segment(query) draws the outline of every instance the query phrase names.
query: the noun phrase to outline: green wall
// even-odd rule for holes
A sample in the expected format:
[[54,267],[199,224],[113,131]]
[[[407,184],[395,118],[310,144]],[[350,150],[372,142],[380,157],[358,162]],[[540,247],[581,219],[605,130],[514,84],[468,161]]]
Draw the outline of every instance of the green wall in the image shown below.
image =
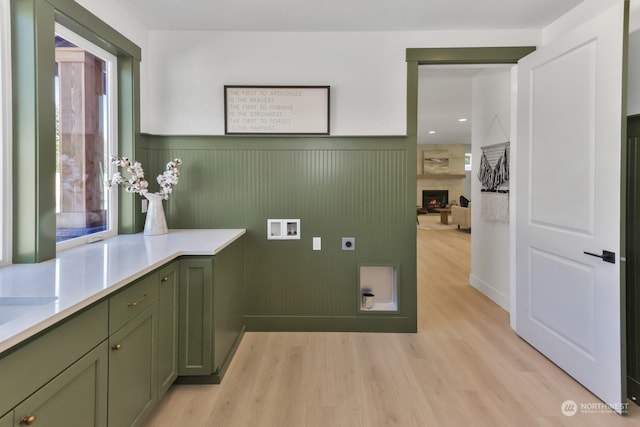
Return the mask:
[[[513,63],[536,48],[532,47],[492,47],[488,48],[407,49],[407,136],[389,137],[297,137],[169,136],[145,135],[141,140],[147,178],[157,175],[168,160],[181,156],[184,162],[182,180],[165,207],[170,228],[246,228],[246,306],[248,330],[339,330],[417,332],[417,302],[415,200],[416,185],[418,66],[424,64],[481,63]],[[395,313],[359,312],[358,269],[361,264],[398,265],[398,291],[399,311]],[[301,218],[301,241],[267,241],[266,222],[268,218]],[[345,252],[340,249],[341,237],[356,237],[356,252]],[[322,237],[322,252],[312,251],[312,237]]]
[[[143,138],[146,176],[151,182],[168,160],[179,157],[183,160],[181,179],[165,206],[169,228],[246,228],[246,309],[248,330],[345,330],[415,332],[416,328],[416,305],[415,148],[406,137],[293,137],[157,136],[147,135]],[[358,268],[360,264],[393,264],[398,266],[398,291],[399,311],[395,313],[359,313]],[[266,237],[267,218],[301,219],[301,240],[269,241]],[[341,250],[341,237],[356,237],[356,251],[350,252]],[[322,237],[322,251],[312,251],[312,237]]]
[[[55,229],[52,178],[55,171],[54,150],[53,76],[54,22],[59,22],[118,56],[119,152],[142,161],[149,177],[155,176],[169,159],[180,157],[184,160],[182,180],[166,207],[169,226],[173,228],[247,228],[246,270],[248,330],[317,330],[416,331],[416,315],[415,140],[404,137],[294,137],[277,138],[212,136],[208,137],[151,136],[139,134],[139,67],[140,49],[72,0],[12,0],[14,159],[14,262],[27,263],[44,261],[55,256]],[[395,313],[359,313],[358,268],[360,264],[393,264],[399,267],[399,311]],[[140,197],[121,191],[119,195],[119,233],[142,232],[144,215],[140,213]],[[297,241],[266,241],[266,218],[301,218],[301,239]],[[339,244],[342,237],[356,237],[356,252],[342,252]],[[311,239],[314,235],[322,238],[323,251],[312,251]]]

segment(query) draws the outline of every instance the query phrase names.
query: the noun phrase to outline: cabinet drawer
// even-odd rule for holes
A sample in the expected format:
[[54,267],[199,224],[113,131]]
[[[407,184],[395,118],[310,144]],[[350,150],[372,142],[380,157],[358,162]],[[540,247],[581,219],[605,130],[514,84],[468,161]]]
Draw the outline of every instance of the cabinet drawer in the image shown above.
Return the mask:
[[112,334],[153,304],[158,298],[158,285],[157,274],[152,274],[142,279],[110,298],[109,303],[109,333]]

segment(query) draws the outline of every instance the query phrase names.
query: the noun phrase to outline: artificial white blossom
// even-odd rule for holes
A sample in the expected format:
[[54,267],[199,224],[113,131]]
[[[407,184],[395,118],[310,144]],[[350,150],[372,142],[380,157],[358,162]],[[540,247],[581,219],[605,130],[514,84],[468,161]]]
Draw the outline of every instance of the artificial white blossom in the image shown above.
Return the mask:
[[[142,164],[136,161],[132,163],[128,157],[118,158],[114,156],[111,162],[116,166],[122,168],[128,172],[130,176],[127,180],[120,171],[114,172],[112,178],[105,183],[110,188],[113,184],[117,185],[122,184],[126,192],[137,193],[143,196],[148,192],[148,181],[145,180]],[[165,172],[157,176],[157,181],[160,187],[159,191],[155,193],[167,200],[174,186],[178,184],[180,172],[177,167],[183,163],[179,157],[167,163]]]

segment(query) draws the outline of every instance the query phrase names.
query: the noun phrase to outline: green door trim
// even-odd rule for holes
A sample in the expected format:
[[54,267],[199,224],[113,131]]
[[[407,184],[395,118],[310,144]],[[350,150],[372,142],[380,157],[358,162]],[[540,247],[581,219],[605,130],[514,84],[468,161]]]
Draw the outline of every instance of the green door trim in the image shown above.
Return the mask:
[[515,64],[523,57],[534,51],[536,48],[532,46],[525,46],[521,47],[469,47],[447,48],[407,48],[406,57],[407,62],[418,62],[420,65],[431,64]]
[[417,149],[417,123],[418,101],[418,66],[424,65],[471,64],[515,64],[522,58],[535,50],[536,46],[520,46],[518,47],[468,47],[446,48],[408,48],[406,52],[407,72],[407,134],[410,143],[415,144]]
[[[522,47],[488,47],[434,48],[408,48],[406,52],[407,72],[407,139],[408,153],[413,153],[408,163],[416,165],[417,147],[418,96],[419,65],[473,64],[497,64],[501,63],[516,64],[518,60],[537,49],[533,46],[524,46]],[[417,189],[417,181],[415,177],[416,172],[414,168],[410,172],[408,167],[407,176],[414,175],[409,183],[412,187],[411,191],[415,196]],[[416,224],[412,222],[414,229]]]

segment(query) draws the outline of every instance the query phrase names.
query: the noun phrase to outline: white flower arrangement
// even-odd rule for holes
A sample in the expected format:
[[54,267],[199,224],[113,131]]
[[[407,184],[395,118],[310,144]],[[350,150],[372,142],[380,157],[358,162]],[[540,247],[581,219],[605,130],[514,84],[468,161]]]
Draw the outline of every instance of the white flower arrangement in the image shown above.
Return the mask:
[[[111,179],[106,183],[109,188],[113,185],[117,185],[122,184],[126,192],[137,193],[144,197],[149,193],[148,184],[144,177],[144,171],[142,165],[138,161],[131,162],[128,157],[117,158],[115,156],[111,159],[113,164],[126,170],[131,175],[127,180],[120,171],[114,173]],[[162,174],[158,175],[156,179],[160,187],[159,191],[153,194],[160,196],[166,201],[173,190],[171,189],[178,184],[180,174],[178,168],[182,163],[181,158],[177,158],[172,161],[168,162],[165,170]]]

